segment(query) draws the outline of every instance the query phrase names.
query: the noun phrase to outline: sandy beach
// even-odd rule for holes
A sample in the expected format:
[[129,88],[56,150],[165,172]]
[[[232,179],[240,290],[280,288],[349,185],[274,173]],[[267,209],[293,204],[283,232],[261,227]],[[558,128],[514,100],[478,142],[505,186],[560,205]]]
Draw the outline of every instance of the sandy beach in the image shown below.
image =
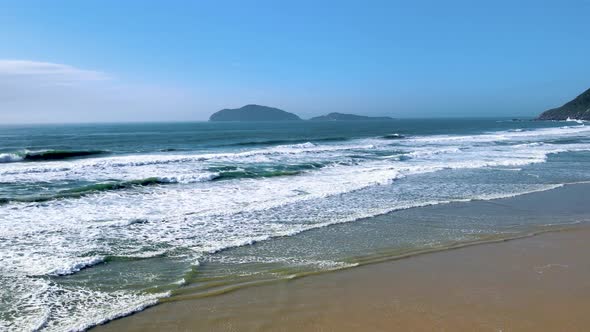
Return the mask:
[[590,331],[590,75],[588,39],[590,0],[568,1],[320,1],[55,1],[4,1],[1,6],[0,107],[0,332],[171,331],[367,332],[378,331]]
[[[97,327],[96,331],[358,331],[587,331],[590,325],[590,317],[587,313],[590,303],[590,262],[586,256],[590,249],[590,229],[582,219],[582,224],[518,239],[482,244],[418,255],[402,259],[366,265],[360,267],[246,288],[216,296],[184,300],[176,299],[156,306],[134,315]],[[584,215],[583,194],[588,192],[588,185],[577,185],[542,193],[532,194],[504,200],[494,208],[505,209],[510,204],[526,209],[544,202],[550,211],[559,211],[569,208],[575,209],[576,215]],[[476,202],[455,206],[451,205],[434,208],[439,212],[448,209],[461,210],[471,213],[481,209]]]

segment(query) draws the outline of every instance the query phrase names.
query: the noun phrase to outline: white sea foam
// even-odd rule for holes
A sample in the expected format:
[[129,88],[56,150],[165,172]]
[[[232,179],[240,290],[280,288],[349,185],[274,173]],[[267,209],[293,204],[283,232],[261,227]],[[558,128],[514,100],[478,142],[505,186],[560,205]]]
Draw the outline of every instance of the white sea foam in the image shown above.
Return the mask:
[[309,142],[300,144],[288,145],[233,152],[213,153],[169,154],[146,154],[106,157],[67,161],[42,162],[0,165],[0,182],[32,182],[78,180],[98,181],[110,179],[129,180],[153,177],[167,178],[171,172],[177,173],[183,171],[185,177],[194,177],[196,173],[202,173],[206,171],[203,167],[209,163],[241,163],[264,162],[276,162],[290,159],[294,160],[301,159],[313,160],[322,159],[331,154],[337,154],[342,151],[371,149],[375,148],[375,142],[369,143],[359,141],[354,144],[342,144],[316,145]]
[[465,143],[469,144],[491,142],[516,141],[521,141],[531,139],[541,140],[551,138],[557,138],[574,135],[586,135],[590,133],[590,126],[581,125],[577,126],[570,126],[545,128],[523,131],[502,131],[494,132],[478,135],[441,135],[419,136],[400,141],[400,143],[405,144],[425,143],[434,144],[458,144]]
[[194,174],[180,175],[170,176],[158,177],[158,181],[166,183],[178,183],[185,184],[201,182],[210,181],[220,176],[219,172],[206,172],[201,174]]
[[92,257],[82,258],[79,260],[74,262],[69,265],[58,267],[50,271],[43,273],[49,275],[60,276],[72,274],[78,272],[83,269],[104,262],[104,257]]
[[1,154],[0,155],[0,163],[8,163],[22,161],[24,158],[21,156],[17,154],[11,153],[3,153]]
[[[22,294],[3,294],[14,298],[7,310],[0,317],[0,329],[4,331],[82,331],[105,322],[137,312],[157,303],[158,299],[169,296],[169,293],[144,294],[140,295],[122,291],[117,291],[108,293],[83,289],[66,288],[60,287],[45,280],[37,279],[27,284],[27,279],[19,282],[30,287],[26,289],[18,289]],[[0,289],[0,294],[6,290]],[[22,315],[27,312],[30,315]]]
[[568,117],[565,121],[568,122],[575,122],[579,124],[584,124],[584,120],[576,119]]
[[[20,182],[117,179],[132,180],[156,177],[163,182],[171,182],[179,185],[134,188],[98,193],[79,198],[54,200],[41,203],[11,203],[0,206],[0,274],[6,287],[1,292],[12,292],[25,299],[34,299],[35,303],[15,302],[6,320],[0,319],[0,327],[15,330],[42,328],[50,330],[78,330],[143,308],[166,294],[148,295],[137,292],[102,292],[84,289],[67,289],[47,282],[43,277],[73,274],[102,262],[106,256],[145,258],[164,255],[171,250],[184,250],[188,261],[192,262],[206,254],[282,236],[291,236],[307,230],[356,220],[405,208],[472,199],[490,199],[554,188],[560,185],[528,185],[475,193],[454,191],[451,183],[446,193],[429,193],[418,190],[415,197],[389,195],[373,196],[362,192],[371,188],[384,187],[399,179],[446,169],[519,168],[546,161],[549,155],[569,151],[590,151],[590,143],[555,144],[548,142],[555,138],[587,137],[590,127],[570,126],[522,131],[506,131],[474,135],[449,135],[412,137],[401,140],[366,139],[334,144],[317,144],[307,143],[221,153],[162,154],[96,158],[65,162],[7,163],[0,165],[0,182]],[[219,181],[210,182],[220,175],[207,169],[220,165],[245,166],[263,164],[289,165],[303,162],[325,162],[329,166],[311,170],[297,176]],[[374,158],[379,151],[386,155],[403,156],[407,158]],[[28,311],[17,318],[15,313],[26,307]],[[325,268],[339,267],[325,262]]]

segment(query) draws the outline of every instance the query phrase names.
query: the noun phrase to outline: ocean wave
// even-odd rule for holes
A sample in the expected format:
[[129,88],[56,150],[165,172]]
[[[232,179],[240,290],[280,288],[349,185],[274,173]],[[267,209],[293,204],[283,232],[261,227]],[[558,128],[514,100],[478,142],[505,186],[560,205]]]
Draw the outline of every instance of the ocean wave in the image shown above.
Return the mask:
[[68,159],[92,156],[105,154],[109,152],[98,150],[81,150],[77,151],[59,150],[30,151],[26,150],[21,152],[7,153],[0,154],[0,163],[7,163],[27,161],[32,162],[49,161],[64,160]]
[[[98,182],[91,185],[60,191],[55,194],[34,197],[0,198],[0,204],[5,204],[11,201],[24,202],[41,202],[63,198],[77,198],[96,193],[157,185],[176,184],[187,184],[212,181],[273,178],[299,175],[309,172],[314,173],[328,166],[342,166],[338,171],[344,180],[348,174],[347,170],[354,171],[350,175],[355,174],[355,168],[359,170],[359,176],[371,169],[373,161],[381,161],[376,169],[383,171],[387,178],[374,180],[368,183],[382,183],[390,180],[389,172],[404,174],[411,174],[449,169],[496,167],[518,167],[547,161],[548,155],[564,152],[590,151],[590,144],[573,142],[566,144],[557,144],[541,142],[531,142],[509,145],[477,145],[469,146],[452,144],[445,146],[436,145],[402,146],[394,146],[401,149],[392,155],[391,147],[383,151],[375,150],[359,160],[352,155],[339,153],[332,161],[293,163],[288,159],[282,159],[279,164],[267,165],[256,160],[234,166],[224,163],[218,166],[213,165],[196,172],[188,165],[184,168],[165,168],[166,172],[161,168],[132,168],[122,175],[129,177],[136,175],[148,175],[145,178],[115,181]],[[308,142],[300,144],[281,147],[285,149],[312,149],[316,147],[313,143]],[[24,173],[22,178],[11,175],[0,176],[0,180],[11,177],[21,183],[36,178]],[[334,157],[330,155],[321,155],[322,159]],[[108,172],[109,177],[119,175]],[[169,175],[161,175],[157,173],[172,173]],[[347,156],[354,159],[341,159]],[[349,148],[358,145],[352,143]],[[199,167],[206,167],[205,163]],[[87,172],[79,174],[85,176]],[[349,182],[355,183],[356,179]]]
[[12,202],[27,203],[39,203],[53,200],[62,199],[80,198],[88,195],[102,192],[126,189],[134,187],[147,186],[166,183],[155,177],[153,178],[149,178],[138,180],[125,181],[121,182],[99,183],[90,185],[71,189],[63,190],[51,195],[4,198],[0,198],[0,204],[7,204]]
[[210,172],[206,172],[195,174],[184,174],[164,176],[157,176],[134,180],[103,182],[60,191],[54,194],[38,196],[12,197],[13,198],[0,197],[0,205],[13,202],[28,203],[39,203],[59,199],[64,199],[81,198],[88,195],[105,192],[137,188],[157,185],[180,184],[192,184],[201,182],[240,179],[256,179],[298,175],[308,170],[319,169],[326,165],[322,163],[308,163],[304,164],[284,166],[279,165],[274,167],[250,167],[244,168],[228,166],[222,167],[212,167]]
[[284,176],[291,176],[298,175],[302,173],[302,171],[292,170],[275,170],[258,172],[254,172],[242,170],[234,171],[222,172],[217,178],[217,180],[237,179],[254,178],[266,178]]
[[82,258],[78,261],[71,263],[70,265],[58,267],[51,271],[45,273],[45,275],[54,276],[61,276],[70,275],[85,269],[105,262],[105,257],[98,256],[92,257]]
[[566,122],[575,122],[579,124],[583,124],[586,122],[583,120],[577,119],[568,117],[565,121]]
[[0,169],[0,183],[5,178],[18,178],[19,181],[30,182],[31,177],[26,175],[33,174],[39,174],[43,177],[49,173],[60,173],[65,176],[69,173],[74,173],[78,175],[109,172],[110,176],[118,171],[116,169],[132,167],[186,164],[199,164],[207,162],[245,162],[268,161],[278,158],[296,158],[302,155],[321,157],[322,153],[337,153],[352,150],[375,149],[375,142],[365,144],[361,141],[354,144],[337,144],[319,145],[309,142],[287,145],[282,145],[252,150],[229,152],[206,153],[176,154],[172,155],[166,154],[151,154],[116,156],[64,163],[34,163],[37,165],[24,164]]
[[[0,320],[0,330],[5,331],[84,331],[90,328],[143,310],[158,303],[159,299],[171,296],[170,292],[147,293],[126,291],[106,292],[82,288],[63,287],[52,283],[46,280],[37,278],[29,278],[19,280],[3,286],[8,287],[7,291],[14,292],[24,295],[34,293],[36,297],[23,296],[17,299],[4,308]],[[22,317],[23,311],[27,311],[30,315],[29,317]],[[19,284],[28,286],[27,290],[22,289]],[[16,317],[16,320],[6,320],[6,317]]]
[[106,151],[98,150],[82,150],[78,151],[56,150],[48,150],[44,151],[34,152],[29,152],[25,153],[24,158],[25,161],[42,161],[59,160],[90,156],[99,155],[107,153]]
[[388,207],[386,206],[371,210],[353,213],[339,219],[334,219],[319,223],[294,225],[291,228],[282,230],[275,230],[274,234],[268,234],[256,236],[246,237],[239,239],[231,239],[222,243],[212,243],[208,246],[203,248],[203,251],[208,254],[216,254],[234,248],[247,246],[266,241],[276,238],[293,236],[310,231],[340,224],[349,223],[376,217],[397,211],[423,207],[475,201],[487,201],[504,199],[552,190],[563,187],[570,184],[578,184],[576,183],[564,183],[558,184],[546,185],[531,189],[519,191],[493,194],[483,194],[465,198],[442,199],[417,202],[409,202],[395,206]]
[[186,184],[202,182],[211,181],[219,178],[222,174],[215,172],[211,172],[207,173],[198,174],[194,175],[194,174],[181,175],[163,176],[155,178],[159,184],[166,184],[171,183]]
[[[471,169],[491,167],[519,167],[547,161],[547,155],[561,152],[590,150],[590,144],[575,140],[563,145],[548,143],[548,139],[573,138],[587,133],[583,127],[568,127],[559,129],[488,133],[481,135],[420,138],[410,137],[394,142],[381,138],[352,140],[342,144],[320,144],[316,142],[298,142],[261,149],[189,155],[165,154],[118,156],[61,162],[1,165],[0,173],[28,167],[60,169],[54,174],[23,173],[22,177],[7,174],[3,178],[19,184],[30,179],[58,182],[64,178],[87,182],[86,178],[111,179],[119,177],[118,181],[104,181],[58,193],[63,199],[40,204],[0,205],[0,238],[0,260],[8,263],[3,270],[18,276],[49,275],[54,277],[33,279],[70,280],[56,276],[77,274],[71,278],[80,278],[122,264],[120,260],[135,260],[138,256],[153,257],[171,252],[194,264],[197,256],[328,226],[368,218],[395,210],[459,201],[500,198],[538,190],[552,189],[554,185],[512,183],[505,188],[500,184],[488,191],[482,183],[466,189],[454,178],[445,179],[446,172],[439,173],[444,184],[434,188],[438,179],[420,187],[420,181],[407,180],[411,176],[448,169]],[[121,303],[113,303],[112,293],[102,294],[92,303],[81,296],[72,316],[79,320],[78,326],[67,316],[51,316],[59,305],[73,303],[56,291],[44,305],[51,308],[45,325],[57,329],[77,329],[142,308],[145,302],[135,302],[136,297],[124,298]],[[94,306],[109,306],[108,310],[94,311]],[[84,319],[88,312],[94,313],[92,319]],[[113,259],[114,264],[98,265]],[[351,155],[367,156],[352,160]],[[504,171],[501,176],[514,176]],[[470,175],[476,172],[456,172]],[[397,186],[405,189],[394,192]],[[75,274],[96,265],[83,273]]]
[[401,139],[405,138],[405,136],[401,134],[397,133],[392,133],[394,134],[389,134],[382,136],[383,139],[387,139],[394,140]]
[[540,140],[550,138],[558,138],[566,136],[584,135],[590,133],[590,126],[587,126],[583,125],[568,126],[545,128],[539,128],[519,131],[512,129],[512,130],[488,132],[482,134],[466,135],[440,135],[418,136],[404,140],[404,144],[412,144],[416,143],[423,144],[462,144],[485,143],[497,142],[514,141],[533,139]]
[[[307,140],[297,139],[287,139],[283,140],[257,140],[241,142],[230,144],[224,146],[249,146],[272,145],[285,145],[305,143]],[[312,141],[317,143],[320,142],[327,142],[346,141],[350,138],[342,137],[328,137],[326,138],[320,138],[312,139]]]
[[98,183],[71,189],[61,190],[55,194],[49,195],[26,197],[0,198],[0,204],[7,204],[11,202],[32,203],[34,202],[39,203],[58,199],[79,198],[92,194],[103,192],[121,190],[137,187],[141,187],[157,185],[174,184],[184,184],[210,181],[219,177],[219,173],[204,173],[206,174],[169,176],[161,177],[151,177],[137,180],[121,181],[102,183]]
[[19,162],[24,160],[24,158],[22,155],[14,153],[3,153],[1,154],[0,155],[0,163],[4,163]]
[[135,297],[137,298],[133,302],[126,304],[123,309],[116,310],[109,310],[106,314],[100,315],[95,315],[91,318],[78,317],[82,320],[72,324],[69,328],[72,328],[72,331],[85,331],[88,329],[108,322],[114,320],[142,311],[149,307],[156,305],[160,299],[171,296],[171,292],[164,292],[166,293],[152,294]]
[[[306,223],[296,220],[289,220],[292,216],[286,211],[278,210],[269,214],[272,221],[279,215],[287,221],[283,224],[263,220],[261,215],[236,215],[227,217],[227,224],[213,218],[206,218],[206,228],[197,228],[198,221],[187,220],[187,216],[182,214],[182,206],[191,204],[180,197],[167,192],[165,196],[173,196],[171,200],[160,202],[160,204],[170,206],[171,202],[177,201],[174,207],[181,211],[174,211],[175,215],[170,215],[153,224],[149,223],[136,228],[110,230],[104,229],[96,233],[101,243],[105,239],[120,238],[127,248],[135,242],[127,242],[137,238],[142,243],[150,243],[169,244],[173,247],[184,246],[202,252],[218,252],[234,247],[248,245],[278,237],[291,236],[310,230],[341,223],[350,222],[390,212],[395,210],[481,198],[485,199],[496,198],[524,193],[528,191],[520,191],[493,196],[477,195],[462,199],[444,199],[424,201],[409,201],[404,204],[391,205],[387,204],[377,204],[374,208],[362,209],[357,206],[354,213],[334,214],[335,210],[325,209],[329,219],[318,215],[319,223]],[[130,313],[125,305],[118,305],[108,312],[96,312],[92,320],[83,320],[86,329],[96,322],[109,320],[113,317]],[[76,211],[75,216],[93,215],[84,209],[90,206],[88,201],[79,204],[57,205],[53,207],[67,213],[73,207]],[[74,271],[78,268],[84,268],[92,265],[84,265],[85,261],[76,260],[59,268],[60,271]],[[131,211],[123,211],[113,206],[103,206],[98,208],[102,217],[109,212],[129,215]],[[70,320],[57,320],[51,317],[47,323],[62,327],[72,328]],[[70,220],[61,213],[56,219],[48,220],[48,224],[54,226],[56,220]],[[58,228],[76,234],[89,234],[85,231],[78,232],[78,229]],[[347,181],[352,177],[342,177],[341,168],[332,174]],[[92,305],[107,305],[108,297],[92,303]],[[84,222],[72,221],[72,226],[84,227]],[[97,238],[85,238],[82,242],[96,242]],[[552,189],[548,187],[533,189],[536,191]],[[342,201],[340,206],[354,206]],[[139,206],[139,210],[145,210],[148,205]],[[198,202],[200,197],[196,197],[192,202]],[[138,310],[142,310],[142,306],[134,306]],[[40,213],[48,212],[44,207]],[[125,201],[124,196],[117,199]],[[47,240],[46,232],[42,237]],[[126,201],[126,205],[134,204]],[[153,211],[144,211],[145,214]],[[61,304],[56,300],[56,305]],[[72,244],[72,248],[78,247]],[[377,178],[382,178],[382,174]]]

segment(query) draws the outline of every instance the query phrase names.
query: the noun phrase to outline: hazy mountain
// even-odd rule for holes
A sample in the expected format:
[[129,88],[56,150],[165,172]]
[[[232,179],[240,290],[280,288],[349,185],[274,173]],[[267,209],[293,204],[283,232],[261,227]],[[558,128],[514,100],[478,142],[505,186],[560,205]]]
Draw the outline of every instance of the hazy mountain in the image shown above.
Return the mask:
[[376,117],[364,116],[352,114],[346,114],[334,112],[326,115],[311,118],[310,121],[347,121],[370,120],[394,120],[390,117]]
[[251,104],[235,109],[224,109],[214,113],[210,116],[209,121],[298,121],[302,119],[296,115],[277,108]]

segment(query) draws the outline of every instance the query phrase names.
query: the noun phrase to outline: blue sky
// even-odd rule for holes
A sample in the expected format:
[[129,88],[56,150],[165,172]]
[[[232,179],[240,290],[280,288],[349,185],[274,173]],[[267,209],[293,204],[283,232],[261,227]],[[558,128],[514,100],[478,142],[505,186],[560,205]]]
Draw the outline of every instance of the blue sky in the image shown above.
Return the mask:
[[402,117],[503,116],[534,115],[550,107],[558,106],[590,87],[589,1],[206,1],[24,1],[0,1],[0,122],[48,122],[202,120],[217,109],[255,103],[276,106],[305,117],[334,111]]

